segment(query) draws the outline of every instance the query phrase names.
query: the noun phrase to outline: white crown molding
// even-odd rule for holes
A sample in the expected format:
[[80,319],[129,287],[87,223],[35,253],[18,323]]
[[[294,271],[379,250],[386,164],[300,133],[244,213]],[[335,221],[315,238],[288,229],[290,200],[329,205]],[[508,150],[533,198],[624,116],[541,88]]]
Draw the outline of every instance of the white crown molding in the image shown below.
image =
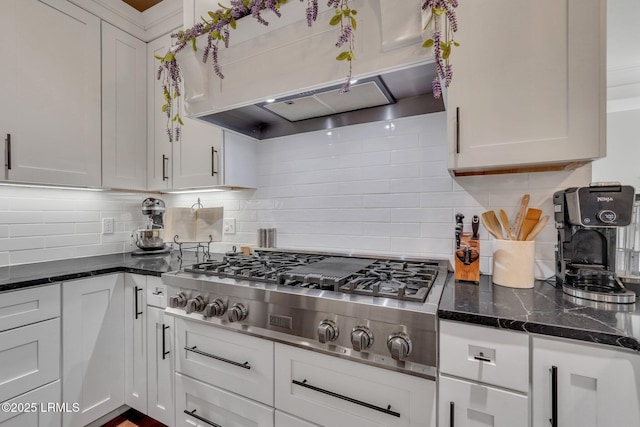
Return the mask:
[[143,12],[138,11],[121,0],[68,0],[71,2],[137,38],[146,42],[150,41],[175,29],[182,26],[182,0],[164,0]]

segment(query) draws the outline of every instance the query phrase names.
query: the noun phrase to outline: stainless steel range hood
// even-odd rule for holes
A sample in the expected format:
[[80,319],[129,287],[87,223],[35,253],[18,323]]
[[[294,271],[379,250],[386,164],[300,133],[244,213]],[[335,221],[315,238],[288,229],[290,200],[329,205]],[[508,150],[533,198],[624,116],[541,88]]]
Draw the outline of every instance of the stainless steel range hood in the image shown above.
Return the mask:
[[435,99],[432,94],[431,83],[436,74],[434,64],[427,63],[408,68],[394,71],[353,82],[349,92],[340,93],[341,85],[326,87],[289,96],[229,110],[200,116],[197,118],[260,140],[299,133],[331,129],[351,125],[388,120],[429,113],[444,111],[443,99]]

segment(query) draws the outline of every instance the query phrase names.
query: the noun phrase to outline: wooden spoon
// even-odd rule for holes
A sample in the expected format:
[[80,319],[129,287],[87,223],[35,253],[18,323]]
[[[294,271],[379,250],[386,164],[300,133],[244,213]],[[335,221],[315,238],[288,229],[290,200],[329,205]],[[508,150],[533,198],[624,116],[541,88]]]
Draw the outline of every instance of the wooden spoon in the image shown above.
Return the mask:
[[510,223],[508,217],[506,213],[502,208],[499,212],[500,216],[501,221],[502,219],[502,224],[506,232],[507,238],[511,240],[515,240],[514,236],[511,233]]
[[548,215],[542,217],[534,227],[525,240],[530,241],[534,240],[537,235],[542,231],[544,227],[547,223],[549,219]]
[[504,240],[504,236],[502,233],[502,228],[496,216],[494,211],[489,211],[482,213],[482,220],[485,227],[489,232],[491,234],[497,239]]
[[513,234],[514,238],[519,240],[523,223],[525,216],[526,211],[530,198],[530,194],[525,194],[522,198],[520,208],[517,214],[514,226]]

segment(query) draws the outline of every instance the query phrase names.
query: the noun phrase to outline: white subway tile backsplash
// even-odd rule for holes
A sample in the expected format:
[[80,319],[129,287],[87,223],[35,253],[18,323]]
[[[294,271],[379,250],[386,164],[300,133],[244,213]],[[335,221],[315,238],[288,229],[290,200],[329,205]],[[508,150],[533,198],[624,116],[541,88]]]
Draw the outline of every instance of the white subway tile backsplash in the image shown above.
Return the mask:
[[420,225],[416,223],[366,223],[364,226],[364,234],[374,236],[404,237],[420,237]]
[[74,224],[70,223],[57,223],[53,224],[29,224],[9,225],[9,233],[10,237],[37,236],[53,235],[72,234],[75,229]]
[[24,237],[22,238],[10,238],[0,239],[0,251],[16,251],[37,248],[44,248],[44,237]]
[[18,211],[2,211],[0,214],[0,224],[32,224],[43,223],[45,215],[44,212]]
[[443,208],[390,208],[390,221],[393,222],[400,223],[413,222],[433,224],[442,223],[451,223],[453,217],[453,209]]

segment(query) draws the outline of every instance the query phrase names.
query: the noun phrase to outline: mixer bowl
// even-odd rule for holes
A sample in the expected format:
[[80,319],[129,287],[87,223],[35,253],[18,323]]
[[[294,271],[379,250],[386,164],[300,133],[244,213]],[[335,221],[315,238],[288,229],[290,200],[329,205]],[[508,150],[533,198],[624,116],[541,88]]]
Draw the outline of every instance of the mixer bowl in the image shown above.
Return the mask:
[[165,246],[163,238],[164,234],[164,229],[139,229],[134,231],[133,236],[135,244],[139,248],[143,250],[159,250],[164,248]]

